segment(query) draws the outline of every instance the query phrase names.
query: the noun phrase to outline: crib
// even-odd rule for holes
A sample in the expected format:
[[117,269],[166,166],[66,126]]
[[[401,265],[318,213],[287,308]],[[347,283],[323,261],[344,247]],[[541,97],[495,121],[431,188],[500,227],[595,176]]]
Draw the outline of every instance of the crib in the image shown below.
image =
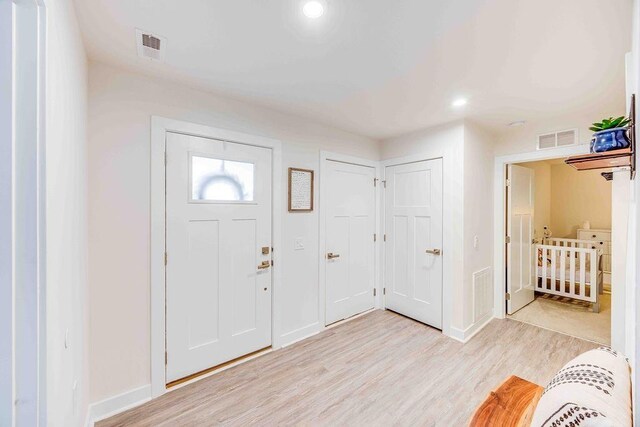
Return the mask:
[[599,312],[600,306],[600,295],[603,290],[603,274],[601,266],[602,249],[593,248],[593,242],[586,240],[555,238],[548,238],[541,244],[536,244],[536,252],[537,256],[534,265],[537,272],[537,277],[535,288],[537,292],[545,293],[590,302],[593,308],[593,312]]

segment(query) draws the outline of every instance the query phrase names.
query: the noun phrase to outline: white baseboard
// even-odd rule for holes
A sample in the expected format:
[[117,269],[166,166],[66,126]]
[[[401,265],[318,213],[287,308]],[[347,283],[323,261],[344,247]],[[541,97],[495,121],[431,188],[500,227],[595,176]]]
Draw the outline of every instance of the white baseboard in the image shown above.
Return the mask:
[[281,347],[289,346],[297,342],[305,339],[317,334],[323,329],[318,322],[314,323],[281,335],[280,339]]
[[151,384],[139,387],[92,404],[89,407],[87,418],[87,427],[93,427],[95,422],[105,419],[147,402],[151,399]]
[[460,342],[465,343],[467,342],[485,327],[490,321],[494,319],[492,311],[490,311],[476,322],[464,329],[457,328],[452,326],[451,329],[450,337]]

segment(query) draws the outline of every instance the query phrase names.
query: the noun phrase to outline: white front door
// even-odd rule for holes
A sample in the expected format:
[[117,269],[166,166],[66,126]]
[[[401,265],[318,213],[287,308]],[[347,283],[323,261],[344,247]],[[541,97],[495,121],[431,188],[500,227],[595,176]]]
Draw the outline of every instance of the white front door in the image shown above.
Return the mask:
[[374,284],[375,182],[375,168],[326,160],[326,175],[324,194],[326,194],[326,251],[325,257],[326,279],[326,325],[365,311],[374,307]]
[[386,289],[385,304],[387,308],[437,328],[442,329],[442,240],[443,236],[442,223],[442,159],[436,159],[387,167],[385,171],[386,188],[385,193],[385,231],[386,235],[385,254],[385,285]]
[[166,169],[166,315],[167,383],[177,380],[271,345],[271,206],[272,176],[271,149],[172,133],[168,133],[166,141],[167,164]]
[[507,302],[507,314],[512,314],[533,301],[536,271],[534,264],[536,257],[534,253],[535,246],[533,242],[534,234],[535,171],[531,169],[515,165],[508,165],[507,203],[507,291],[509,295]]

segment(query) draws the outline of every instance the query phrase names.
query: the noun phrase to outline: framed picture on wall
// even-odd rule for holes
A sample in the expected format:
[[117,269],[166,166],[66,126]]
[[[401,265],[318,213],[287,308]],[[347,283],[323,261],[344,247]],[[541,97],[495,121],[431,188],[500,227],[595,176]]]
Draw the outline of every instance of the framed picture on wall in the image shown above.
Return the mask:
[[305,169],[293,168],[288,168],[288,208],[289,212],[309,212],[313,211],[314,187],[314,171]]

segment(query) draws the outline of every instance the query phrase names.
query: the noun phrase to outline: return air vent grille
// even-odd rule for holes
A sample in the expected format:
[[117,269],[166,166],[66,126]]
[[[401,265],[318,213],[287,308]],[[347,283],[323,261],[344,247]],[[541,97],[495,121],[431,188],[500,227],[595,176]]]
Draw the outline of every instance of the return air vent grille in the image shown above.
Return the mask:
[[472,278],[473,312],[473,321],[478,322],[479,321],[493,311],[493,288],[492,271],[491,267],[488,267],[473,273]]
[[157,61],[163,61],[166,48],[166,38],[138,29],[136,31],[136,43],[138,56],[142,58],[146,58]]
[[567,130],[539,135],[537,139],[537,150],[574,145],[578,143],[578,132],[576,129]]
[[160,50],[161,41],[160,39],[149,34],[143,34],[142,37],[143,46],[156,50]]

